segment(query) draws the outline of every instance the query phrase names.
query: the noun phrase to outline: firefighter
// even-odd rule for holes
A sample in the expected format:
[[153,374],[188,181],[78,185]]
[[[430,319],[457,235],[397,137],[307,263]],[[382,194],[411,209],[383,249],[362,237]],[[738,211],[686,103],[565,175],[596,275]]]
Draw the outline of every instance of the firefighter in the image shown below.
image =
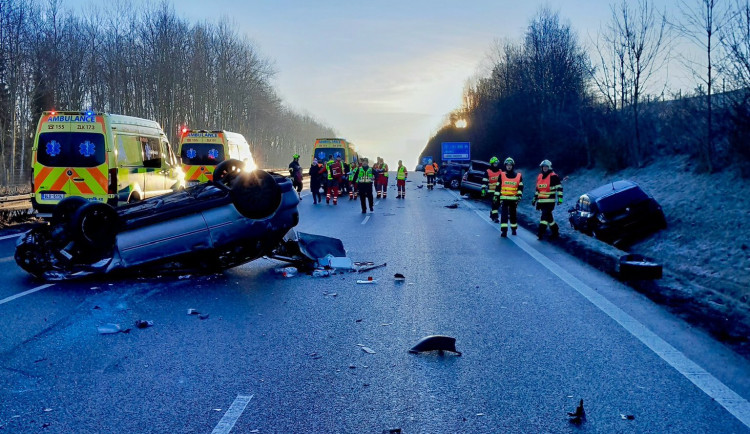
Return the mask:
[[312,195],[314,203],[315,204],[322,201],[322,195],[320,190],[321,186],[321,175],[324,171],[322,164],[319,163],[317,159],[314,158],[309,170],[310,182],[310,188]]
[[341,195],[344,196],[349,195],[350,199],[352,198],[352,193],[350,185],[348,178],[351,171],[351,167],[346,161],[342,161],[343,170],[340,185],[341,190]]
[[540,241],[549,227],[551,231],[551,238],[554,239],[559,236],[559,225],[554,221],[553,210],[556,204],[562,204],[563,198],[563,188],[558,175],[552,170],[552,163],[548,160],[543,160],[540,164],[540,172],[537,177],[535,195],[532,201],[532,205],[542,212],[537,235]]
[[496,195],[497,188],[502,170],[499,166],[499,159],[494,156],[490,160],[490,166],[486,171],[485,179],[483,178],[484,185],[481,193],[483,197],[489,193],[492,197],[492,204],[490,213],[490,217],[493,222],[497,223],[499,222],[498,211],[500,204],[499,199],[499,195]]
[[427,188],[428,190],[432,190],[435,182],[435,166],[432,164],[426,164],[424,167],[424,174],[427,178]]
[[300,154],[293,154],[293,160],[288,166],[291,179],[292,177],[293,186],[296,190],[298,194],[298,197],[301,201],[302,181],[302,168],[299,162]]
[[364,158],[362,161],[362,165],[357,172],[355,180],[357,184],[357,188],[360,198],[362,213],[366,213],[367,209],[366,205],[367,205],[366,201],[369,201],[369,208],[372,213],[374,211],[373,204],[373,182],[374,178],[373,169],[368,166],[368,159]]
[[501,225],[501,237],[507,237],[508,225],[510,219],[510,226],[512,235],[517,235],[517,206],[522,197],[523,191],[523,186],[522,173],[514,171],[515,162],[511,157],[507,157],[504,162],[505,170],[501,172],[499,184],[493,196],[499,201],[501,209],[500,223]]
[[398,161],[397,176],[397,189],[398,193],[397,198],[402,199],[400,198],[405,198],[405,184],[408,174],[406,167],[403,165],[401,160]]

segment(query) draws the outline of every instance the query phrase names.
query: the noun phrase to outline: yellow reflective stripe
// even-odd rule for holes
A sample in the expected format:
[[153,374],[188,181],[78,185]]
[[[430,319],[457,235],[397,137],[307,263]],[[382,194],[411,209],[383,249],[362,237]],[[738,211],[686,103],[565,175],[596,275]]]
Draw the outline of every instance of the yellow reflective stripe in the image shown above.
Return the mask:
[[[99,183],[87,170],[83,169],[77,169],[76,172],[79,177],[84,179],[84,183],[91,191],[95,195],[107,194],[107,190],[103,188]],[[82,183],[73,181],[71,184],[71,194],[74,194],[74,190],[79,194],[84,194],[81,190],[79,184]]]

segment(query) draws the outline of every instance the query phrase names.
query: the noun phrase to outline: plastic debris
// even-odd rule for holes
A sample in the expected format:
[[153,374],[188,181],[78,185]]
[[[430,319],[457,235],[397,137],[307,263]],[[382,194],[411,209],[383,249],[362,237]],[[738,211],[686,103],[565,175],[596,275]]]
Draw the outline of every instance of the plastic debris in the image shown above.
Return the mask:
[[372,265],[359,268],[358,269],[357,271],[361,273],[364,272],[373,270],[379,268],[385,267],[387,264],[388,263],[384,263],[382,264],[376,265]]
[[182,275],[178,277],[179,280],[190,279],[191,277],[191,275],[189,274],[185,275]]
[[[383,434],[402,434],[402,429],[400,428],[396,428],[394,429],[385,429],[383,432]],[[369,384],[365,384],[364,386],[369,386]],[[420,186],[419,186],[420,188],[422,187]]]
[[138,320],[135,322],[135,326],[140,329],[144,329],[150,327],[154,325],[154,322],[151,320]]
[[450,205],[446,205],[445,207],[451,209],[456,209],[458,208],[458,204],[456,203],[454,203]]
[[635,416],[630,414],[626,415],[624,414],[620,414],[621,418],[624,420],[634,420],[635,418]]
[[371,278],[367,280],[357,280],[356,283],[359,284],[373,284],[377,282],[377,281]]
[[296,267],[282,267],[280,268],[275,269],[276,274],[281,274],[282,276],[287,278],[292,277],[296,275],[298,271]]
[[200,313],[195,309],[190,308],[188,309],[187,310],[187,314],[190,315],[199,315]]
[[349,369],[356,369],[356,366],[354,365],[349,365]]
[[312,273],[313,278],[314,277],[328,277],[334,274],[331,270],[319,269],[315,269]]
[[453,352],[460,356],[463,354],[456,350],[455,343],[456,339],[452,337],[439,335],[431,335],[423,338],[413,347],[408,351],[411,353],[415,353],[437,351],[441,354],[445,351]]
[[376,354],[376,352],[368,347],[364,346],[361,347],[361,348],[365,353],[372,354]]
[[581,399],[579,404],[575,411],[567,413],[569,417],[569,422],[575,424],[579,424],[585,421],[585,411],[583,405],[583,399]]
[[396,273],[395,275],[394,273],[394,279],[397,281],[401,282],[405,280],[405,276],[404,275],[400,273]]
[[97,327],[98,332],[101,334],[113,334],[118,333],[122,331],[120,325],[111,323],[109,323]]
[[54,411],[50,408],[44,408],[44,410],[42,411],[46,412],[50,412]]

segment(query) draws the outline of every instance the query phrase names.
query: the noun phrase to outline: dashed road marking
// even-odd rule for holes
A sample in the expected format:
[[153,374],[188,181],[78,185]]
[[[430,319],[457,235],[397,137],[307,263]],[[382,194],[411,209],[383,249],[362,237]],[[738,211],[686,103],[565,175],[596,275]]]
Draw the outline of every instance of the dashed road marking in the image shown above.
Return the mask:
[[[671,366],[724,408],[746,426],[750,429],[750,403],[723,383],[645,326],[590,287],[575,277],[527,243],[518,237],[507,238],[514,243],[551,272],[575,290],[640,341]],[[501,230],[483,213],[468,202],[463,202],[483,220],[492,226],[496,231]]]
[[24,296],[40,291],[49,287],[54,286],[54,284],[46,284],[40,286],[9,297],[4,299],[0,300],[0,305],[4,304]]
[[370,218],[369,214],[368,216],[366,216],[363,220],[361,224],[363,225],[367,223]]
[[228,434],[232,429],[237,421],[244,411],[249,402],[253,397],[255,395],[238,395],[230,407],[216,426],[212,432],[212,434]]

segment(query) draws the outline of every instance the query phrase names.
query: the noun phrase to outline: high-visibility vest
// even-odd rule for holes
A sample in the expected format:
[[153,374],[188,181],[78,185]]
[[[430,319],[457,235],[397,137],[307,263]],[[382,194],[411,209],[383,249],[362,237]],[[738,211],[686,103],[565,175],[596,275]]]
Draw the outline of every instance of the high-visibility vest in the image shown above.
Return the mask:
[[429,164],[424,166],[424,171],[425,175],[434,175],[435,171],[434,166],[433,166]]
[[325,164],[327,172],[327,178],[328,180],[332,180],[333,179],[331,171],[331,167],[335,162],[332,160],[330,160]]
[[496,187],[499,181],[502,172],[499,168],[497,171],[493,171],[490,167],[490,169],[487,169],[487,173],[488,185],[489,191],[492,192],[496,190]]
[[366,169],[363,167],[358,170],[358,171],[356,179],[356,182],[361,183],[372,183],[373,181],[373,172],[372,168],[369,167]]
[[388,171],[389,169],[387,164],[385,163],[384,162],[381,166],[382,174],[384,177],[388,178],[389,176]]
[[360,168],[359,167],[355,167],[349,172],[349,176],[348,178],[350,182],[354,181],[356,179],[356,175]]
[[550,185],[552,176],[556,176],[557,175],[553,172],[551,170],[545,178],[542,173],[538,174],[537,178],[536,187],[536,197],[538,203],[554,203],[556,199],[555,197],[556,195],[558,186],[553,187]]
[[434,169],[436,173],[439,171],[439,167],[437,163],[435,161],[433,164]]
[[508,177],[506,172],[502,171],[500,178],[500,200],[519,200],[518,194],[519,190],[519,185],[522,185],[522,181],[521,173],[517,172],[514,178]]
[[405,180],[407,172],[406,171],[406,167],[404,166],[400,166],[397,171],[397,180]]

